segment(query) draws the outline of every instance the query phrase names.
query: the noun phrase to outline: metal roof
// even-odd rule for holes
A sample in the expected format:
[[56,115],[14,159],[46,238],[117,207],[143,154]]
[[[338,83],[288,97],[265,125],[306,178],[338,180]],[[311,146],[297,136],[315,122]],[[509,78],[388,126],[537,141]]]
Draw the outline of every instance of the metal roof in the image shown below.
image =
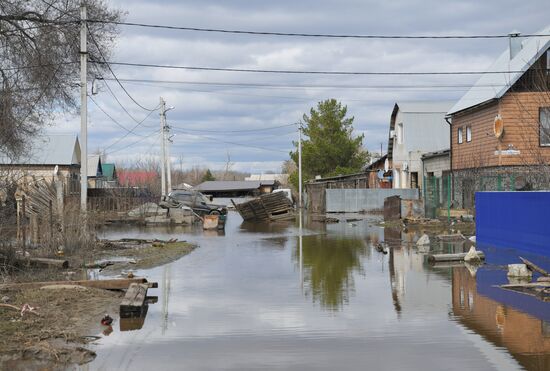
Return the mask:
[[439,157],[448,156],[450,155],[450,149],[446,149],[446,150],[432,152],[424,154],[421,157],[422,160],[427,159]]
[[[495,99],[501,98],[508,90],[539,58],[550,46],[550,36],[542,36],[538,37],[527,37],[523,38],[521,50],[510,60],[510,48],[506,49],[486,71],[516,71],[505,73],[490,73],[483,74],[464,96],[448,111],[448,116],[464,110]],[[546,27],[535,34],[550,35],[550,26],[546,26]]]
[[4,154],[0,154],[0,164],[21,165],[80,165],[80,145],[76,134],[48,134],[34,137],[30,142],[27,151],[16,159],[11,160]]
[[103,176],[102,171],[101,160],[100,155],[88,155],[87,171],[87,175],[88,177],[92,177]]
[[213,191],[245,191],[259,189],[261,185],[273,185],[275,181],[206,181],[196,186],[195,189],[202,192]]
[[111,163],[102,163],[102,173],[106,180],[114,180],[116,177],[116,171],[115,164]]

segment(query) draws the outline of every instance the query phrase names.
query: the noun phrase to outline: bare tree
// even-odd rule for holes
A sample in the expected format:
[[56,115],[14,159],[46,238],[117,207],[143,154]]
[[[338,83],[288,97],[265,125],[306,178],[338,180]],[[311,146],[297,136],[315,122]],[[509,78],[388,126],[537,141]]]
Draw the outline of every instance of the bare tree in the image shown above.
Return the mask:
[[[0,89],[0,150],[11,156],[16,156],[24,150],[25,139],[50,122],[55,110],[76,111],[76,92],[78,88],[79,64],[80,0],[0,0],[0,75],[2,79]],[[106,0],[87,0],[87,6],[89,35],[88,57],[90,61],[101,61],[109,57],[116,34],[116,26],[109,22],[121,20],[121,11],[108,8]],[[90,76],[99,74],[109,67],[104,64],[93,64],[89,72]]]

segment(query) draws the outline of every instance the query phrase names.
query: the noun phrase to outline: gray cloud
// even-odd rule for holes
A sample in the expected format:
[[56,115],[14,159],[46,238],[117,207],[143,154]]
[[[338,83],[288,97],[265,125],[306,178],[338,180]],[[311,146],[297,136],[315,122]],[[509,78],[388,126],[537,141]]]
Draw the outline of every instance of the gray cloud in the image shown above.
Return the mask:
[[[388,122],[394,102],[404,100],[459,99],[465,88],[423,89],[262,88],[176,84],[125,83],[126,88],[143,105],[156,106],[161,95],[176,109],[167,114],[176,134],[171,152],[175,164],[182,155],[184,167],[195,165],[222,167],[229,151],[237,169],[251,171],[277,170],[292,146],[291,128],[252,133],[224,133],[220,131],[268,127],[294,123],[320,100],[334,97],[347,104],[349,114],[355,116],[355,131],[365,134],[365,145],[370,150],[379,151],[381,141],[386,147]],[[505,34],[515,29],[528,34],[546,26],[545,1],[516,2],[508,1],[401,1],[381,2],[352,0],[344,1],[279,1],[275,2],[241,1],[222,2],[206,1],[120,1],[112,1],[113,6],[128,10],[127,21],[199,27],[314,33],[395,34]],[[241,68],[366,71],[418,71],[485,70],[506,46],[507,40],[382,40],[320,39],[220,34],[121,27],[121,34],[111,60],[145,63]],[[151,69],[116,66],[115,71],[122,78],[210,82],[309,85],[460,85],[474,83],[475,76],[338,76],[282,75]],[[124,133],[90,102],[89,149],[107,148],[113,161],[158,155],[158,134],[147,138],[131,135],[111,147]],[[136,125],[120,107],[104,86],[94,98],[111,116],[129,129]],[[147,114],[128,99],[114,81],[107,82],[132,115],[140,121]],[[139,135],[149,136],[159,125],[156,112],[134,131]],[[61,117],[53,131],[78,131],[78,117]],[[266,149],[239,146],[225,142],[242,143]],[[204,129],[215,132],[197,132]]]

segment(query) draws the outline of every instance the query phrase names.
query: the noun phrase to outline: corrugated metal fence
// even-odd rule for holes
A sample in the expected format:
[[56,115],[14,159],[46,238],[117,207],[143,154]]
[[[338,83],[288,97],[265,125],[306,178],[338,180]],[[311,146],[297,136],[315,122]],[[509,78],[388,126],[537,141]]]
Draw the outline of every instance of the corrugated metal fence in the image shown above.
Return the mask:
[[384,205],[384,199],[388,197],[397,195],[404,199],[419,199],[419,189],[383,189],[380,188],[376,189],[326,189],[326,212],[348,212],[379,211],[383,209]]

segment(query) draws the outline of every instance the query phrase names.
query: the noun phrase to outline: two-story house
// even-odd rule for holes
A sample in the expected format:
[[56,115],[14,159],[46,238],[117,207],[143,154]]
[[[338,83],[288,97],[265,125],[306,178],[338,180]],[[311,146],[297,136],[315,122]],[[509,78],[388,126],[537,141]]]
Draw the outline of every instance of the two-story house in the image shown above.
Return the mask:
[[449,126],[445,119],[446,112],[452,107],[454,102],[440,101],[423,101],[419,102],[404,102],[396,103],[391,116],[388,146],[388,160],[392,169],[392,188],[423,188],[422,155],[433,152],[449,149]]
[[544,35],[523,37],[519,34],[510,35],[509,46],[459,101],[449,110],[447,118],[451,124],[451,166],[453,177],[453,201],[456,207],[473,208],[475,191],[484,190],[531,190],[550,189],[550,35],[550,25],[536,34]]

